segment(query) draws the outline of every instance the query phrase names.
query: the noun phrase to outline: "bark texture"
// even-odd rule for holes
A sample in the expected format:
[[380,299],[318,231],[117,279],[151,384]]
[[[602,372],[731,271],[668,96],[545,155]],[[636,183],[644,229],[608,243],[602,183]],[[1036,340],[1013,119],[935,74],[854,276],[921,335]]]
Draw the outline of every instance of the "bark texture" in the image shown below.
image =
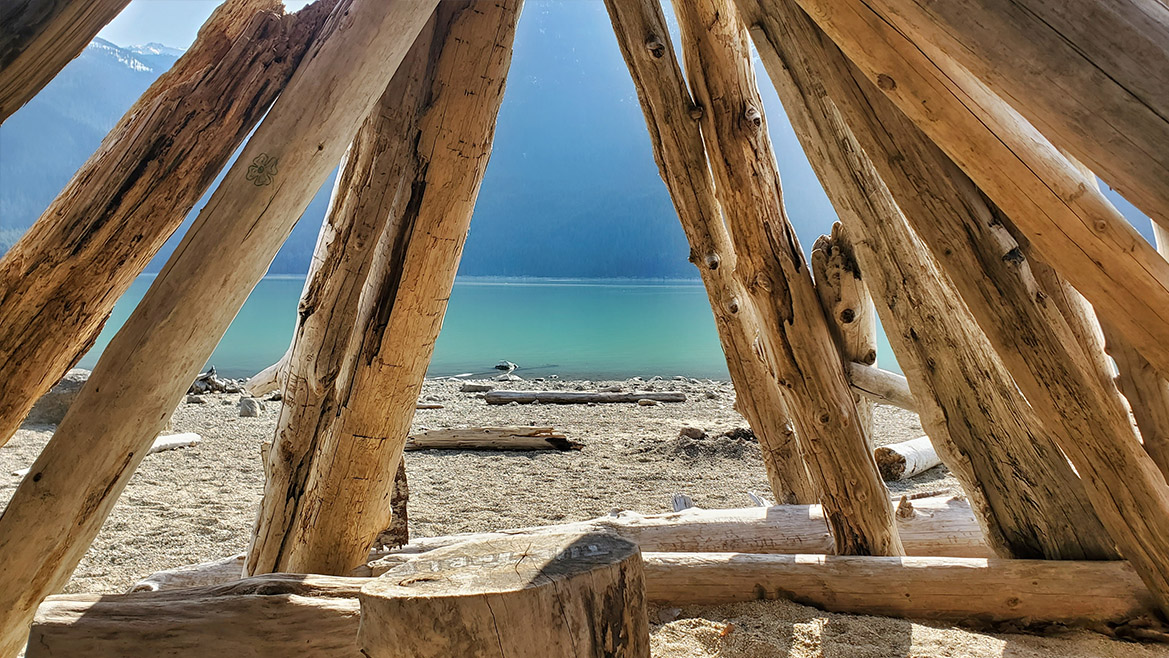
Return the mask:
[[1103,3],[1086,0],[963,0],[940,2],[921,0],[874,0],[868,4],[935,58],[953,58],[1019,111],[1057,145],[1079,159],[1159,224],[1169,228],[1169,90],[1164,73],[1169,70],[1169,5],[1151,0],[1119,0]]
[[[1112,541],[1089,505],[1085,491],[1048,431],[1020,393],[996,351],[921,240],[910,230],[905,218],[911,214],[922,223],[939,222],[937,210],[912,199],[893,198],[885,182],[908,194],[926,197],[936,187],[945,188],[951,178],[939,176],[941,163],[918,167],[919,161],[901,164],[913,173],[887,166],[882,177],[873,166],[900,153],[883,149],[873,140],[864,141],[868,155],[837,109],[850,98],[832,95],[834,78],[849,77],[849,62],[791,0],[764,4],[755,0],[740,1],[756,30],[756,42],[801,140],[845,224],[856,238],[855,251],[878,305],[887,334],[911,385],[923,426],[941,457],[962,483],[987,534],[988,543],[1003,557],[1065,559],[1104,559],[1116,557]],[[867,106],[859,103],[853,110],[862,115]],[[900,144],[900,134],[890,142]]]
[[1091,302],[1097,311],[1115,321],[1116,327],[1147,360],[1163,374],[1169,371],[1169,265],[1097,190],[1094,183],[1021,116],[966,71],[950,62],[933,60],[861,0],[798,0],[800,5],[842,49],[864,75],[959,166],[1032,243],[1038,254]]
[[[406,138],[410,164],[400,188],[403,195],[382,238],[384,273],[366,278],[370,312],[357,323],[343,354],[342,376],[329,383],[337,387],[327,408],[316,404],[309,412],[328,421],[328,426],[304,427],[279,437],[269,461],[285,470],[269,482],[249,560],[249,573],[276,571],[345,574],[365,560],[369,547],[390,520],[391,474],[400,460],[421,385],[441,324],[494,135],[495,122],[511,57],[511,46],[521,2],[512,0],[444,4],[436,17],[417,132]],[[320,328],[342,331],[325,316]],[[292,369],[302,360],[294,355]]]
[[[828,325],[843,359],[847,363],[857,363],[875,367],[877,359],[876,325],[877,315],[870,293],[862,277],[856,259],[840,224],[836,222],[830,234],[822,236],[814,243],[810,261],[816,288]],[[854,396],[863,428],[871,440],[873,427],[872,420],[874,401],[857,392]]]
[[129,0],[93,0],[86,2],[63,0],[8,0],[0,9],[0,124],[32,98],[73,59],[78,56],[107,23],[129,4]]
[[735,275],[756,306],[762,326],[761,355],[778,379],[810,474],[817,487],[840,554],[895,555],[902,553],[887,492],[876,468],[839,353],[827,325],[803,252],[783,205],[781,187],[751,63],[748,36],[732,4],[723,0],[697,0],[675,5],[692,94],[703,110],[700,122],[716,190],[737,256]]
[[737,393],[735,407],[746,419],[758,437],[773,494],[779,503],[811,503],[819,496],[806,471],[779,382],[760,355],[762,330],[754,304],[735,276],[737,259],[717,201],[698,121],[704,111],[693,102],[670,42],[669,34],[660,7],[652,1],[606,0],[620,48],[635,85],[647,125],[656,161],[691,247],[690,261],[697,267],[708,294],[728,368]]
[[[437,0],[341,0],[297,71],[139,305],[103,353],[88,382],[0,517],[0,656],[14,656],[26,639],[28,625],[40,600],[65,584],[154,438],[163,426],[314,194],[333,169],[436,5]],[[212,252],[230,268],[207,268],[206,256]]]
[[214,12],[187,53],[136,102],[28,232],[0,259],[0,359],[7,364],[7,375],[0,380],[0,446],[9,439],[33,404],[92,346],[115,303],[182,221],[286,84],[325,21],[336,0],[322,0],[293,15],[283,15],[277,0],[230,0]]

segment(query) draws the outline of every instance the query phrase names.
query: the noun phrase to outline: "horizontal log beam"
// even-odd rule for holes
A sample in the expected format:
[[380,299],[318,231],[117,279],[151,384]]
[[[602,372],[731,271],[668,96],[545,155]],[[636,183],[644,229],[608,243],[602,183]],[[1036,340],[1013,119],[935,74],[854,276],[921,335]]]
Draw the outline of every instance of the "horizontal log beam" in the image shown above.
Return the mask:
[[900,374],[856,362],[846,364],[846,372],[852,388],[855,392],[876,402],[894,406],[917,413],[917,404],[909,388],[906,378]]
[[569,440],[565,435],[558,433],[551,427],[470,427],[462,428],[427,430],[413,433],[409,436],[405,445],[405,450],[449,449],[454,450],[580,450],[585,446],[581,443]]
[[[712,604],[782,598],[840,613],[878,615],[1017,628],[1059,624],[1085,627],[1107,632],[1118,625],[1154,617],[1155,603],[1128,563],[921,557],[886,557],[643,552],[647,600],[660,604]],[[61,595],[51,597],[40,606],[30,636],[27,658],[74,656],[242,655],[353,656],[360,615],[357,594],[370,578],[270,574],[217,586],[119,595]]]

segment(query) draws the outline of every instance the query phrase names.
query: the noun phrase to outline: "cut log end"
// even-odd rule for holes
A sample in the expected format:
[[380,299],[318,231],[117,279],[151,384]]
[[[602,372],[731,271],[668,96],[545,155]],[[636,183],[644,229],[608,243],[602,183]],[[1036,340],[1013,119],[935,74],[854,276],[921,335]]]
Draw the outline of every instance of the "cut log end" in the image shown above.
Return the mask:
[[392,570],[361,588],[362,618],[357,645],[370,658],[410,655],[419,658],[476,655],[475,647],[498,646],[502,655],[518,658],[612,656],[616,658],[649,658],[649,647],[643,564],[636,544],[610,534],[571,534],[502,539],[462,544],[435,551]]

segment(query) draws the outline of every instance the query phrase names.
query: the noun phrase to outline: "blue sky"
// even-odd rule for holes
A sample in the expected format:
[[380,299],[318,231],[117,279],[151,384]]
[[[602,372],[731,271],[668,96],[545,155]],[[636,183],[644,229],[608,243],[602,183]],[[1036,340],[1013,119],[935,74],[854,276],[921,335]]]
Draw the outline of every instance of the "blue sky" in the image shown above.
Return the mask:
[[[221,0],[133,0],[127,8],[112,22],[99,33],[100,37],[119,45],[139,45],[154,42],[177,48],[186,49],[193,41],[199,28]],[[309,4],[309,0],[286,0],[285,5],[290,12]]]

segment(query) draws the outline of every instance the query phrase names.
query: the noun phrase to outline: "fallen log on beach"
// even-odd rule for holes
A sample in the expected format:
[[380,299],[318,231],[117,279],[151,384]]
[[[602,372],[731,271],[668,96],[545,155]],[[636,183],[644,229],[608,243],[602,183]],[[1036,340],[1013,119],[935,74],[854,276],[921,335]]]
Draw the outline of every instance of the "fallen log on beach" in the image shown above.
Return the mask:
[[[523,536],[572,533],[612,532],[637,543],[643,551],[672,552],[730,552],[784,554],[827,554],[834,548],[820,505],[778,505],[769,507],[713,510],[690,508],[680,512],[649,515],[627,512],[584,521],[480,533],[469,533],[416,539],[397,549],[371,551],[369,565],[357,568],[351,575],[379,575],[399,564],[427,552],[464,542]],[[936,496],[909,501],[912,512],[897,516],[897,526],[907,554],[921,556],[991,557],[980,530],[967,501],[947,496]],[[243,562],[242,554],[211,562],[156,572],[136,583],[130,591],[151,591],[222,584],[239,578]]]
[[882,477],[886,481],[909,479],[941,464],[941,460],[928,436],[923,436],[912,440],[874,448],[874,457]]
[[455,450],[580,450],[584,447],[582,443],[569,440],[565,435],[558,433],[551,427],[476,427],[428,430],[413,433],[407,439],[405,450],[449,449]]
[[485,401],[489,404],[500,405],[515,402],[522,404],[534,403],[553,404],[618,403],[636,403],[641,400],[652,400],[658,402],[685,402],[687,398],[685,392],[655,392],[645,391],[623,392],[554,391],[491,391],[484,394]]
[[[836,612],[927,619],[981,627],[1038,628],[1052,624],[1085,627],[1108,633],[1133,621],[1139,627],[1154,619],[1155,603],[1127,562],[1022,560],[927,557],[893,557],[643,552],[647,600],[661,605],[710,604],[782,598]],[[272,574],[209,587],[115,595],[61,595],[49,597],[39,608],[29,638],[27,657],[77,656],[244,655],[355,656],[360,615],[358,592],[374,579],[312,575]]]

